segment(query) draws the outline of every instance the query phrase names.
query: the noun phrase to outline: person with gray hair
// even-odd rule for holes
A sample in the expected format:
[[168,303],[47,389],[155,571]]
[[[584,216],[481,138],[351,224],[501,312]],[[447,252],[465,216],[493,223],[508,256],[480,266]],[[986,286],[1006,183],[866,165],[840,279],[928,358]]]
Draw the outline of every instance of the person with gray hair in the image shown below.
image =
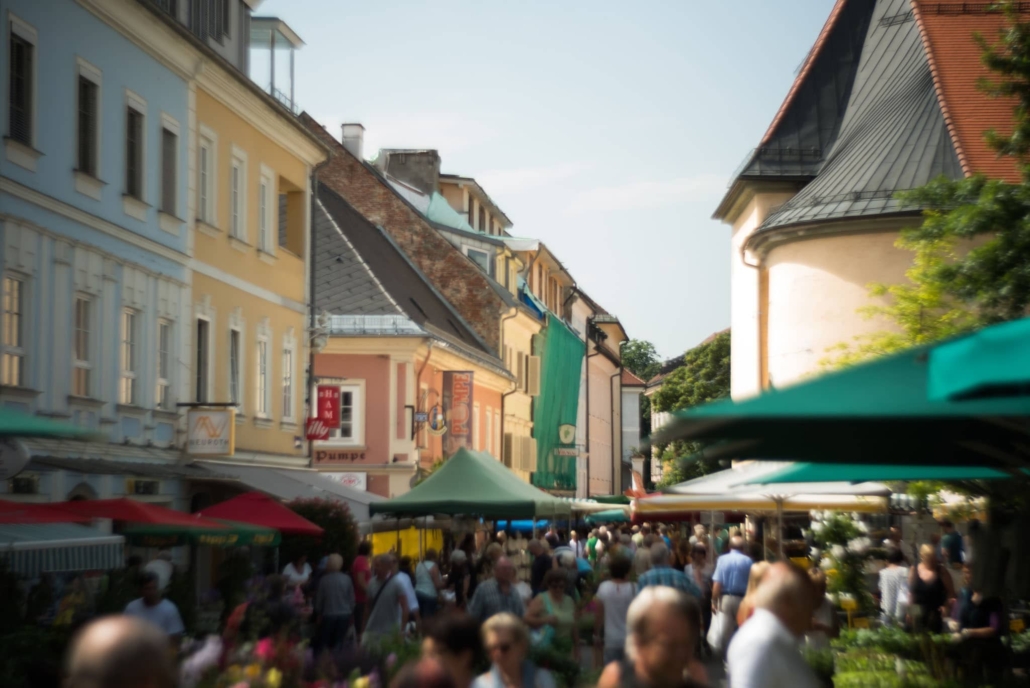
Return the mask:
[[653,536],[649,532],[643,538],[633,556],[633,569],[638,577],[647,572],[651,567],[650,549],[655,543]]
[[622,686],[648,686],[656,688],[689,688],[707,685],[707,675],[702,664],[696,660],[694,653],[700,634],[700,609],[695,599],[677,589],[661,586],[652,586],[641,591],[629,606],[626,622],[625,660],[609,663],[602,672],[597,688],[618,688]]
[[482,622],[494,615],[503,612],[508,612],[520,617],[526,612],[520,593],[514,584],[515,570],[514,566],[510,559],[502,556],[497,561],[494,568],[494,577],[478,585],[469,604],[468,609],[470,615]]
[[66,688],[174,688],[177,682],[174,665],[168,644],[168,637],[160,628],[144,620],[125,616],[109,616],[93,622],[84,628],[73,641],[68,654]]
[[327,573],[323,575],[319,582],[315,598],[314,611],[317,623],[320,649],[334,651],[342,645],[349,631],[352,622],[355,605],[355,593],[352,580],[349,575],[342,572],[344,558],[339,554],[330,554],[327,560]]
[[816,597],[812,581],[806,572],[792,564],[780,562],[770,565],[754,595],[755,607],[753,615],[740,628],[731,641],[727,655],[729,685],[734,688],[816,688],[822,684],[802,657],[799,647],[801,639],[810,626]]
[[649,552],[651,567],[648,571],[639,577],[637,581],[638,589],[638,597],[647,588],[651,586],[664,586],[674,588],[691,596],[696,600],[702,598],[702,593],[694,581],[688,578],[684,572],[671,566],[671,558],[669,550],[665,544],[659,542],[652,545]]
[[384,639],[403,631],[407,625],[410,612],[405,591],[396,572],[397,557],[391,553],[378,555],[374,561],[374,570],[375,576],[368,586],[369,601],[365,613],[366,617],[362,645],[376,645]]

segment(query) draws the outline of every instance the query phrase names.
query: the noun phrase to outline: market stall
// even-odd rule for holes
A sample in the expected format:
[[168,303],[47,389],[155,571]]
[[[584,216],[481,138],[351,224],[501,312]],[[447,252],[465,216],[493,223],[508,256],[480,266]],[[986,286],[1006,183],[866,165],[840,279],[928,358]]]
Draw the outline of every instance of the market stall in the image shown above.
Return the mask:
[[285,534],[319,536],[324,532],[321,527],[302,517],[280,502],[260,492],[249,492],[212,506],[197,513],[201,517],[261,526]]
[[4,559],[12,571],[27,579],[33,579],[44,573],[93,571],[103,571],[121,567],[124,559],[125,537],[103,533],[98,529],[71,523],[40,523],[36,524],[0,524],[0,559]]

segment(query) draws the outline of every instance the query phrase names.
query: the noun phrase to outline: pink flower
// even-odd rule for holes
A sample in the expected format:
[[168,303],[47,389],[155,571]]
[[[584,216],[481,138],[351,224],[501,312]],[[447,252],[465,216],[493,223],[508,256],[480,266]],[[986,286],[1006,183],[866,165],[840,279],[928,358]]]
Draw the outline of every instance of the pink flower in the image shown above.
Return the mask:
[[386,659],[386,667],[391,670],[397,662],[398,658],[396,653],[391,653]]
[[274,653],[274,646],[272,638],[265,638],[257,643],[255,650],[255,655],[262,660],[267,660],[273,657]]

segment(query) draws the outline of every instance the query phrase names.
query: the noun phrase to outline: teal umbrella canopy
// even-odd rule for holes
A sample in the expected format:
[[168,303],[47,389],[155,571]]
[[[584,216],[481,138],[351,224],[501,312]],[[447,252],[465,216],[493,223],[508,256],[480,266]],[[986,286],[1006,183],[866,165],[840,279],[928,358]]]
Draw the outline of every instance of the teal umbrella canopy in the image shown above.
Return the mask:
[[[922,480],[943,481],[995,480],[1012,478],[1013,472],[985,466],[931,466],[884,464],[831,464],[796,463],[775,472],[759,476],[750,484],[759,485],[794,483],[818,483],[836,481],[859,483],[872,481],[883,482],[902,482]],[[1027,475],[1026,469],[1020,474]]]
[[4,409],[0,411],[0,438],[39,438],[85,440],[97,439],[100,435],[94,431],[85,430],[73,425],[57,422],[21,412]]
[[929,369],[929,396],[931,400],[965,399],[994,396],[1030,396],[1030,317],[989,327],[969,335],[938,345],[930,352]]
[[657,435],[659,442],[679,439],[723,442],[705,448],[706,455],[715,458],[752,458],[860,464],[947,465],[987,465],[1006,467],[1030,465],[1030,396],[980,398],[961,401],[931,399],[928,394],[929,356],[932,346],[923,346],[740,401],[726,400],[679,412]]

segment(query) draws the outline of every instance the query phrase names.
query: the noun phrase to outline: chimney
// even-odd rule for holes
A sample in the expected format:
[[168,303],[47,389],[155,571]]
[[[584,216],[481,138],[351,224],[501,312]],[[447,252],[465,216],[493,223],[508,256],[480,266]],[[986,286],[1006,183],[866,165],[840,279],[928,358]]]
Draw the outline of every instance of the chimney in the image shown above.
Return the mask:
[[363,125],[359,123],[344,123],[342,126],[342,145],[358,159],[364,161],[363,152],[363,138],[365,129]]

